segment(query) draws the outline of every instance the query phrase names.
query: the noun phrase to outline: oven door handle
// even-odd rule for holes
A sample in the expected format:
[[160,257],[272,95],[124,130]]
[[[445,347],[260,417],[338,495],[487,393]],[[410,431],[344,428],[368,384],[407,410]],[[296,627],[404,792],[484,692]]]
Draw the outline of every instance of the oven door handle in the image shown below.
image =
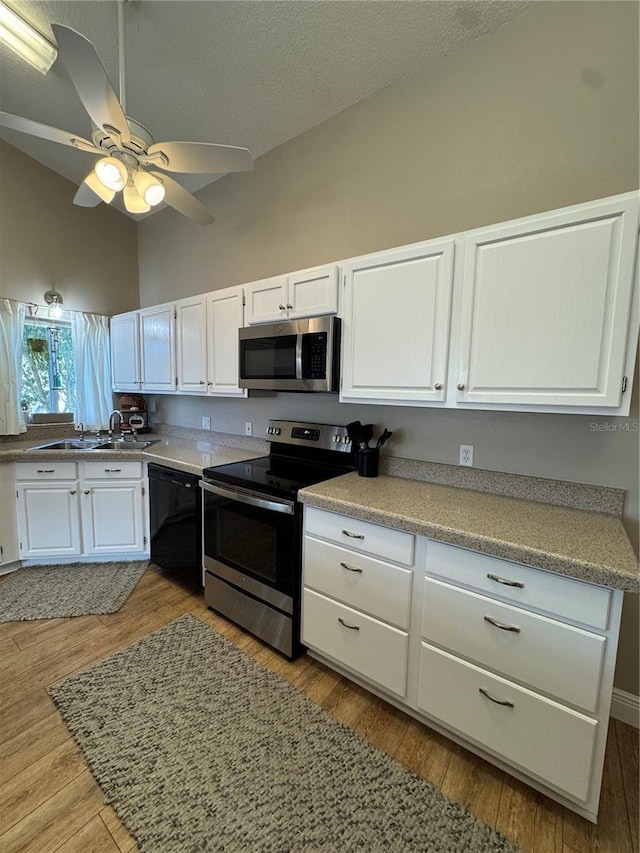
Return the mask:
[[231,487],[224,487],[212,484],[210,481],[201,480],[201,488],[204,490],[226,498],[253,506],[272,511],[292,515],[294,514],[294,506],[293,502],[266,498],[261,494],[242,490]]

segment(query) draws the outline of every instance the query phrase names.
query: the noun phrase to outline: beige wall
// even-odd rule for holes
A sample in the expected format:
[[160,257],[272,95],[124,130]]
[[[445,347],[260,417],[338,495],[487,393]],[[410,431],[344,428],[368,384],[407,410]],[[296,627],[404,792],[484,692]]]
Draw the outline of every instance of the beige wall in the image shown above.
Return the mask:
[[108,315],[139,307],[136,223],[114,209],[101,205],[93,209],[77,207],[71,203],[77,188],[70,182],[0,139],[0,296],[43,305],[43,293],[54,285],[63,296],[65,307]]
[[[398,83],[259,159],[253,173],[227,177],[199,194],[218,218],[209,228],[192,225],[171,212],[159,213],[139,224],[140,304],[148,305],[307,266],[638,188],[638,6],[631,3],[542,3],[497,32],[483,38],[414,77]],[[566,415],[538,415],[342,405],[330,396],[282,394],[272,398],[208,401],[191,398],[158,398],[157,419],[199,428],[201,414],[211,415],[213,428],[242,434],[247,419],[261,435],[269,417],[297,417],[344,423],[356,418],[395,430],[390,454],[455,464],[460,443],[474,444],[477,467],[614,486],[626,490],[625,524],[637,548],[638,535],[638,433],[637,377],[631,418],[610,420],[616,430],[597,432],[590,425],[608,419]],[[630,598],[625,604],[616,686],[640,694],[638,670],[638,598]]]

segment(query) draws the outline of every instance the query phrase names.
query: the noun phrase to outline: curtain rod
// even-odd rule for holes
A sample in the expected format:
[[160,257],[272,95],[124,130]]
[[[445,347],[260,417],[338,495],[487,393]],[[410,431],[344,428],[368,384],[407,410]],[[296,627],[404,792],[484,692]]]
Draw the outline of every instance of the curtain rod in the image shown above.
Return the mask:
[[[18,304],[22,304],[29,308],[33,308],[37,309],[42,308],[48,311],[50,306],[40,304],[33,302],[25,302],[21,300],[17,300],[10,297],[0,297],[1,298]],[[101,317],[105,316],[109,318],[114,315],[104,315],[97,312],[87,311],[80,311],[63,307],[62,310],[66,312],[81,313],[92,314],[92,315]]]

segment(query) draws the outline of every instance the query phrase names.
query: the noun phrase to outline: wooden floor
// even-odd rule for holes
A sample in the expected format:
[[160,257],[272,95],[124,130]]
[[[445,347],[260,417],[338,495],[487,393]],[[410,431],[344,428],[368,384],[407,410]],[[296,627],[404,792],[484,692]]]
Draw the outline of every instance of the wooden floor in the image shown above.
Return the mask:
[[48,696],[46,688],[67,675],[105,657],[188,611],[206,622],[255,659],[278,674],[336,717],[442,790],[447,795],[502,832],[526,853],[638,853],[638,731],[614,720],[610,727],[599,821],[597,828],[400,712],[305,655],[292,663],[204,607],[202,596],[185,588],[178,580],[150,566],[127,603],[116,614],[0,624],[0,852],[121,853],[138,849],[95,783],[82,756]]

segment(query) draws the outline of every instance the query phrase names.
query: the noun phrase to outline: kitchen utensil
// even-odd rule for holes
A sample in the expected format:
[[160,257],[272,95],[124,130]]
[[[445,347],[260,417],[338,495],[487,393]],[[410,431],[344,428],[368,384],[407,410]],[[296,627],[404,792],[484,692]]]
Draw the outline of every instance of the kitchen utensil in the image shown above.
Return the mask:
[[368,448],[369,442],[373,437],[373,424],[366,424],[368,425],[363,425],[360,440],[360,448],[363,449]]
[[380,449],[388,440],[393,434],[393,432],[389,431],[385,428],[383,432],[378,439],[376,446],[377,449]]
[[354,449],[360,445],[363,427],[359,420],[350,423],[346,425],[347,434],[352,443]]

